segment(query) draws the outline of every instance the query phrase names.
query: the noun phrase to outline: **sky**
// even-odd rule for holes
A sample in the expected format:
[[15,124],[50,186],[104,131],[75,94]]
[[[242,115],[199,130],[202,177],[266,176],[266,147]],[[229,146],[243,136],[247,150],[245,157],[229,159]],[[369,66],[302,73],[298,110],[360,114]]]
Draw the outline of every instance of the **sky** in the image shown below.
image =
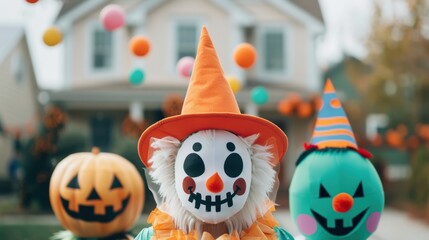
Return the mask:
[[[373,9],[373,0],[361,0],[357,1],[343,0],[319,0],[325,20],[326,30],[324,37],[321,38],[316,52],[317,60],[321,68],[325,68],[330,65],[339,61],[345,52],[354,56],[363,58],[366,54],[365,47],[365,39],[369,31]],[[46,47],[41,40],[44,31],[54,20],[61,6],[61,0],[45,0],[41,1],[37,4],[28,4],[23,0],[0,0],[0,25],[8,24],[21,25],[25,27],[27,31],[30,44],[30,50],[34,57],[35,70],[39,85],[43,89],[58,89],[62,87],[62,83],[58,80],[63,72],[63,65],[60,57],[63,50],[59,47]],[[394,2],[399,0],[378,0],[376,1]]]

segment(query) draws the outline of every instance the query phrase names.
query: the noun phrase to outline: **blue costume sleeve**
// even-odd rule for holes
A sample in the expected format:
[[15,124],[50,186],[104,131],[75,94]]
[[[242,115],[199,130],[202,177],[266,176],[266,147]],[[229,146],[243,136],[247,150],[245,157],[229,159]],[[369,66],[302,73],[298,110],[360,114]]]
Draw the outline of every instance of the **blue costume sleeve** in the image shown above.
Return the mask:
[[153,228],[151,227],[147,228],[145,228],[133,239],[136,240],[150,240],[151,238],[154,234]]
[[278,239],[281,240],[294,240],[294,237],[289,233],[285,230],[280,227],[274,227],[274,232],[275,230]]

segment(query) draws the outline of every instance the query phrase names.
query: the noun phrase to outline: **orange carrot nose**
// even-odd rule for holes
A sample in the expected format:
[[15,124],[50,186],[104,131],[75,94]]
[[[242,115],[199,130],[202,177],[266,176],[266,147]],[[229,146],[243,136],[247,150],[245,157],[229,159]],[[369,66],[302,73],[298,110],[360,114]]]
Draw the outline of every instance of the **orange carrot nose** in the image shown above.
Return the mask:
[[211,176],[206,182],[206,186],[208,190],[209,191],[213,193],[218,193],[223,190],[224,186],[224,184],[221,178],[217,172]]
[[349,194],[345,193],[340,193],[334,197],[332,202],[333,208],[336,212],[339,212],[344,213],[350,210],[352,207],[354,203],[354,199]]

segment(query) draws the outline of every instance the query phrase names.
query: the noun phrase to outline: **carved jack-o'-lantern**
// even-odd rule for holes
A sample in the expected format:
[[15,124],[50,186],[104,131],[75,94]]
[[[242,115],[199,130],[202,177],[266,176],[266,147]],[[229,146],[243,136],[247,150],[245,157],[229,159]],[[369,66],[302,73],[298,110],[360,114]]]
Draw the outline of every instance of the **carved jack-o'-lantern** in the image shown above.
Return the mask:
[[79,237],[103,237],[125,232],[133,225],[140,215],[143,205],[144,192],[142,180],[138,172],[130,162],[123,158],[115,154],[107,153],[99,153],[97,149],[93,149],[93,153],[78,153],[70,155],[58,164],[52,176],[50,186],[50,199],[52,207],[56,216],[64,227],[72,232]]

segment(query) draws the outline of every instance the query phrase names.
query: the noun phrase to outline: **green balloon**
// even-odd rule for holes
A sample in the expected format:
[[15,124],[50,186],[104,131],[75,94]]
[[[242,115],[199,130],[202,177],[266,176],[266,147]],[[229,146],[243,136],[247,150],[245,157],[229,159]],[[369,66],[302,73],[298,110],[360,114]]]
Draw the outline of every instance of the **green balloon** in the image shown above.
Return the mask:
[[258,105],[262,105],[268,102],[269,96],[268,92],[265,87],[259,86],[254,88],[253,88],[251,92],[251,98],[254,103]]
[[302,234],[309,240],[333,240],[337,239],[346,240],[366,240],[377,228],[384,205],[384,193],[380,179],[375,169],[369,160],[363,157],[354,150],[337,148],[329,148],[331,149],[314,150],[306,155],[301,156],[293,176],[289,191],[290,201],[290,209],[293,220]]
[[133,85],[138,85],[142,83],[143,83],[144,79],[144,72],[140,69],[137,68],[132,70],[129,76],[129,82]]

